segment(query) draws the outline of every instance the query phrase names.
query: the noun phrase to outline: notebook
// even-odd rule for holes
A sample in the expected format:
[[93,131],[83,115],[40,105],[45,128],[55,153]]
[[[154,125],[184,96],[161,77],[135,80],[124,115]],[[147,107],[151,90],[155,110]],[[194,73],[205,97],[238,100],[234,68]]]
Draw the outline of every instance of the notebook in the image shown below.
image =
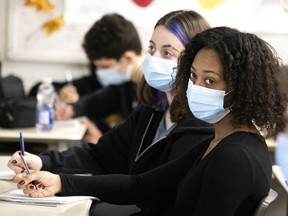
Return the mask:
[[51,207],[56,207],[60,205],[67,204],[69,204],[73,202],[81,201],[89,199],[95,200],[99,200],[98,198],[90,196],[53,196],[41,198],[33,198],[28,195],[23,194],[23,190],[18,189],[16,190],[12,190],[5,193],[0,194],[0,200],[3,201],[11,202],[29,205],[35,205]]

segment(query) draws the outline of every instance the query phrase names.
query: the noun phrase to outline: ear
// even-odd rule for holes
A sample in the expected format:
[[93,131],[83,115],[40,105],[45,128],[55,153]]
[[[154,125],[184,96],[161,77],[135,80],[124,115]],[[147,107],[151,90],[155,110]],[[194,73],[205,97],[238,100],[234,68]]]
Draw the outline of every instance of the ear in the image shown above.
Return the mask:
[[135,51],[127,50],[129,51],[124,52],[124,55],[123,53],[122,58],[126,59],[125,60],[128,64],[133,63],[134,59],[137,58],[137,53],[136,55]]

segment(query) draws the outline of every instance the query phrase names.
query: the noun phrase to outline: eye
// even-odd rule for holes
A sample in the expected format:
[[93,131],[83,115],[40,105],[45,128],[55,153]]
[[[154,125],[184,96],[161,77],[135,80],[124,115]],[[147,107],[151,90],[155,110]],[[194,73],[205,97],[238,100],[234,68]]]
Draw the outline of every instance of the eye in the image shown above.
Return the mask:
[[174,55],[173,52],[172,52],[168,50],[163,50],[161,53],[163,57],[163,58],[167,59],[171,59]]
[[196,74],[193,72],[190,73],[190,78],[189,78],[194,84],[196,79]]
[[152,55],[155,53],[156,49],[154,46],[150,45],[149,47],[148,45],[148,49],[147,52]]
[[210,79],[205,79],[205,83],[208,85],[212,85],[214,82],[214,80]]

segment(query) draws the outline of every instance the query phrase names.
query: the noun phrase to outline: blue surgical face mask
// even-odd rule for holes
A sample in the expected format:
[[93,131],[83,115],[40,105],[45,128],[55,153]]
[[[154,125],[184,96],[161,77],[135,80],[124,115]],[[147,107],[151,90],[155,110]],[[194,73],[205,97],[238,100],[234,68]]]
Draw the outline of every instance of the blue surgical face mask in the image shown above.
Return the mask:
[[153,57],[148,53],[145,58],[145,59],[142,64],[142,68],[145,79],[148,84],[152,87],[161,91],[165,92],[170,91],[174,82],[176,78],[176,76],[177,60],[169,60],[157,57]]
[[213,124],[219,121],[223,118],[230,112],[230,108],[224,108],[224,101],[225,91],[220,90],[216,90],[203,87],[196,85],[194,85],[192,81],[188,80],[188,87],[186,93],[189,107],[191,111],[195,117],[209,123]]
[[110,68],[104,69],[100,69],[96,71],[96,75],[101,85],[105,87],[111,85],[119,85],[126,82],[130,81],[131,77],[132,69],[132,65],[128,65],[126,72],[122,74],[121,75],[118,71],[119,66],[117,66]]

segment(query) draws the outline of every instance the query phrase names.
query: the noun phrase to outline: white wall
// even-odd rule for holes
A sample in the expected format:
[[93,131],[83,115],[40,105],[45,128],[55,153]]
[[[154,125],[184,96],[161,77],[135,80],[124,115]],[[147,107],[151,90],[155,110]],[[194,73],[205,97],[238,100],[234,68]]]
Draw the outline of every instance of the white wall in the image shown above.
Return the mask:
[[[42,61],[14,60],[9,59],[6,55],[7,45],[8,10],[7,3],[10,0],[0,0],[0,55],[2,66],[1,72],[1,76],[5,76],[9,74],[15,74],[23,79],[26,92],[30,89],[32,85],[41,80],[42,77],[51,77],[55,81],[65,81],[65,72],[69,69],[72,73],[74,78],[81,76],[88,73],[88,69],[86,65],[82,63],[74,64],[70,63],[54,63],[50,61]],[[288,64],[288,34],[260,34],[259,36],[268,41],[278,52],[280,57],[283,59],[284,63]],[[142,39],[144,50],[147,46],[145,44],[147,35],[145,35]],[[277,23],[283,26],[283,28],[287,28],[287,23],[284,19],[282,23]],[[144,29],[139,29],[140,34],[146,30]]]
[[[65,81],[65,72],[68,70],[72,72],[73,78],[79,77],[88,73],[88,69],[86,64],[82,64],[54,63],[50,61],[45,62],[35,61],[17,61],[7,58],[6,54],[7,46],[7,42],[8,6],[7,2],[10,0],[0,0],[0,57],[2,66],[1,71],[1,76],[5,76],[11,74],[17,75],[23,79],[24,85],[26,92],[37,82],[41,80],[44,77],[51,77],[55,81]],[[38,54],[41,55],[41,53]]]
[[5,34],[5,24],[6,18],[5,14],[6,8],[6,0],[0,0],[0,59],[1,63],[4,55],[4,50]]

